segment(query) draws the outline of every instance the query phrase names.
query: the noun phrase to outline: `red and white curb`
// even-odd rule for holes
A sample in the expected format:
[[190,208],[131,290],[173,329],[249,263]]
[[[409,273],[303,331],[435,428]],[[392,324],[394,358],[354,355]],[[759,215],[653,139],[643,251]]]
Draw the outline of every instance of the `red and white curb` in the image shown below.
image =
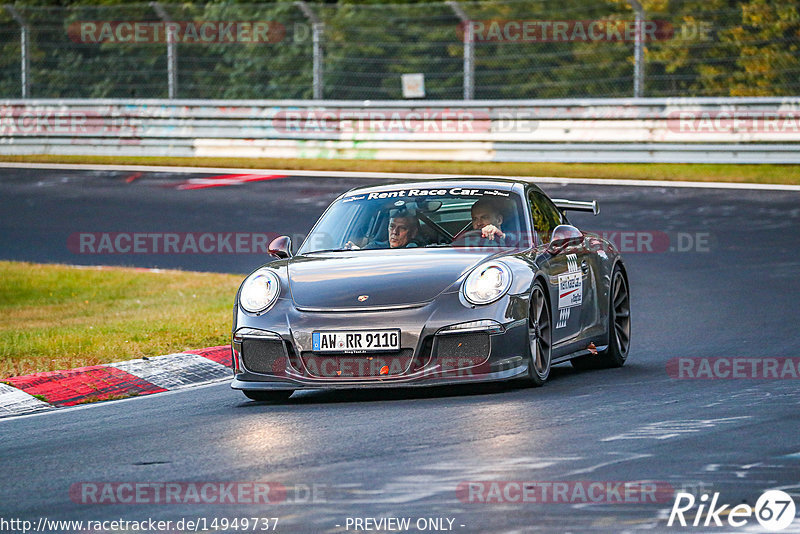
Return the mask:
[[220,346],[143,359],[14,377],[3,379],[0,384],[0,418],[28,414],[91,402],[145,395],[195,386],[222,379],[231,377],[231,346]]

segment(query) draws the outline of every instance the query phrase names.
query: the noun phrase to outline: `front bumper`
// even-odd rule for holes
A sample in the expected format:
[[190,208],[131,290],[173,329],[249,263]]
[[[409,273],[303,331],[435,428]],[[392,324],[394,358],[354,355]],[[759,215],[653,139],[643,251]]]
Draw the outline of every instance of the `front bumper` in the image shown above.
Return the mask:
[[[299,311],[290,299],[280,299],[267,314],[256,316],[237,310],[233,344],[234,390],[279,390],[432,386],[508,380],[527,373],[529,357],[527,317],[528,295],[507,295],[491,305],[471,306],[457,293],[441,295],[433,302],[398,309],[339,311]],[[367,330],[382,328],[400,328],[400,352],[316,354],[311,351],[312,332],[319,330]],[[466,322],[466,328],[450,329]]]

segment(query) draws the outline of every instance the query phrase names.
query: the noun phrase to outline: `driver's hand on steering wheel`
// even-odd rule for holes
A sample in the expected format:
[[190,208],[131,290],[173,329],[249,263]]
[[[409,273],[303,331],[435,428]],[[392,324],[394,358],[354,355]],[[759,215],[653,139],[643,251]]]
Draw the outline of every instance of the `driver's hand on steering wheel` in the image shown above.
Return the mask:
[[487,238],[490,240],[494,240],[496,235],[499,238],[505,238],[505,234],[498,228],[492,224],[488,224],[481,229],[481,233],[482,237]]
[[347,241],[343,247],[347,250],[360,250],[361,247],[357,246],[356,244],[351,241]]

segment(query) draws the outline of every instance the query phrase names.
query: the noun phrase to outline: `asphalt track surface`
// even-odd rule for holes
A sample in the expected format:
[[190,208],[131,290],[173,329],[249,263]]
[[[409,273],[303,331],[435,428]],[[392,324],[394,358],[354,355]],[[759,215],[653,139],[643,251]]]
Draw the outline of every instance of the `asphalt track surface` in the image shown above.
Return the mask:
[[[789,192],[601,186],[543,186],[552,196],[599,200],[601,216],[575,215],[572,222],[587,230],[638,232],[669,236],[670,244],[658,251],[625,253],[632,288],[633,344],[629,361],[622,369],[581,372],[558,366],[543,389],[494,386],[382,391],[298,392],[285,404],[253,403],[223,384],[0,421],[0,454],[4,484],[0,484],[1,518],[87,520],[279,517],[278,532],[344,532],[348,518],[412,518],[450,518],[455,532],[712,531],[764,531],[752,517],[746,527],[666,527],[672,496],[655,503],[585,503],[571,496],[568,502],[467,502],[455,489],[467,481],[573,481],[594,482],[657,481],[697,495],[719,493],[719,503],[754,503],[763,490],[778,488],[800,497],[800,396],[797,379],[678,379],[667,374],[667,360],[679,357],[797,357],[800,283],[800,193]],[[77,255],[66,246],[70,235],[77,232],[246,232],[305,234],[329,201],[346,188],[381,180],[296,177],[200,190],[177,190],[173,184],[187,180],[187,174],[145,174],[129,181],[131,172],[26,170],[0,170],[0,258],[16,260],[247,272],[259,264],[262,256],[249,254]],[[70,500],[70,486],[83,482],[178,482],[270,481],[287,488],[285,501],[268,504],[86,504]],[[787,531],[800,531],[797,520]],[[314,499],[306,490],[317,485]]]

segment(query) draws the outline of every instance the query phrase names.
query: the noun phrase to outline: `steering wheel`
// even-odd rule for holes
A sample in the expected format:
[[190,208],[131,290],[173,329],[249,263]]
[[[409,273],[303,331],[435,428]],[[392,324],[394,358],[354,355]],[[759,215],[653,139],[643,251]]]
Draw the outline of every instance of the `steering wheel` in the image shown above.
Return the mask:
[[477,244],[484,245],[490,245],[499,243],[497,239],[492,240],[483,236],[481,229],[472,229],[457,235],[452,244],[455,246],[473,245]]

